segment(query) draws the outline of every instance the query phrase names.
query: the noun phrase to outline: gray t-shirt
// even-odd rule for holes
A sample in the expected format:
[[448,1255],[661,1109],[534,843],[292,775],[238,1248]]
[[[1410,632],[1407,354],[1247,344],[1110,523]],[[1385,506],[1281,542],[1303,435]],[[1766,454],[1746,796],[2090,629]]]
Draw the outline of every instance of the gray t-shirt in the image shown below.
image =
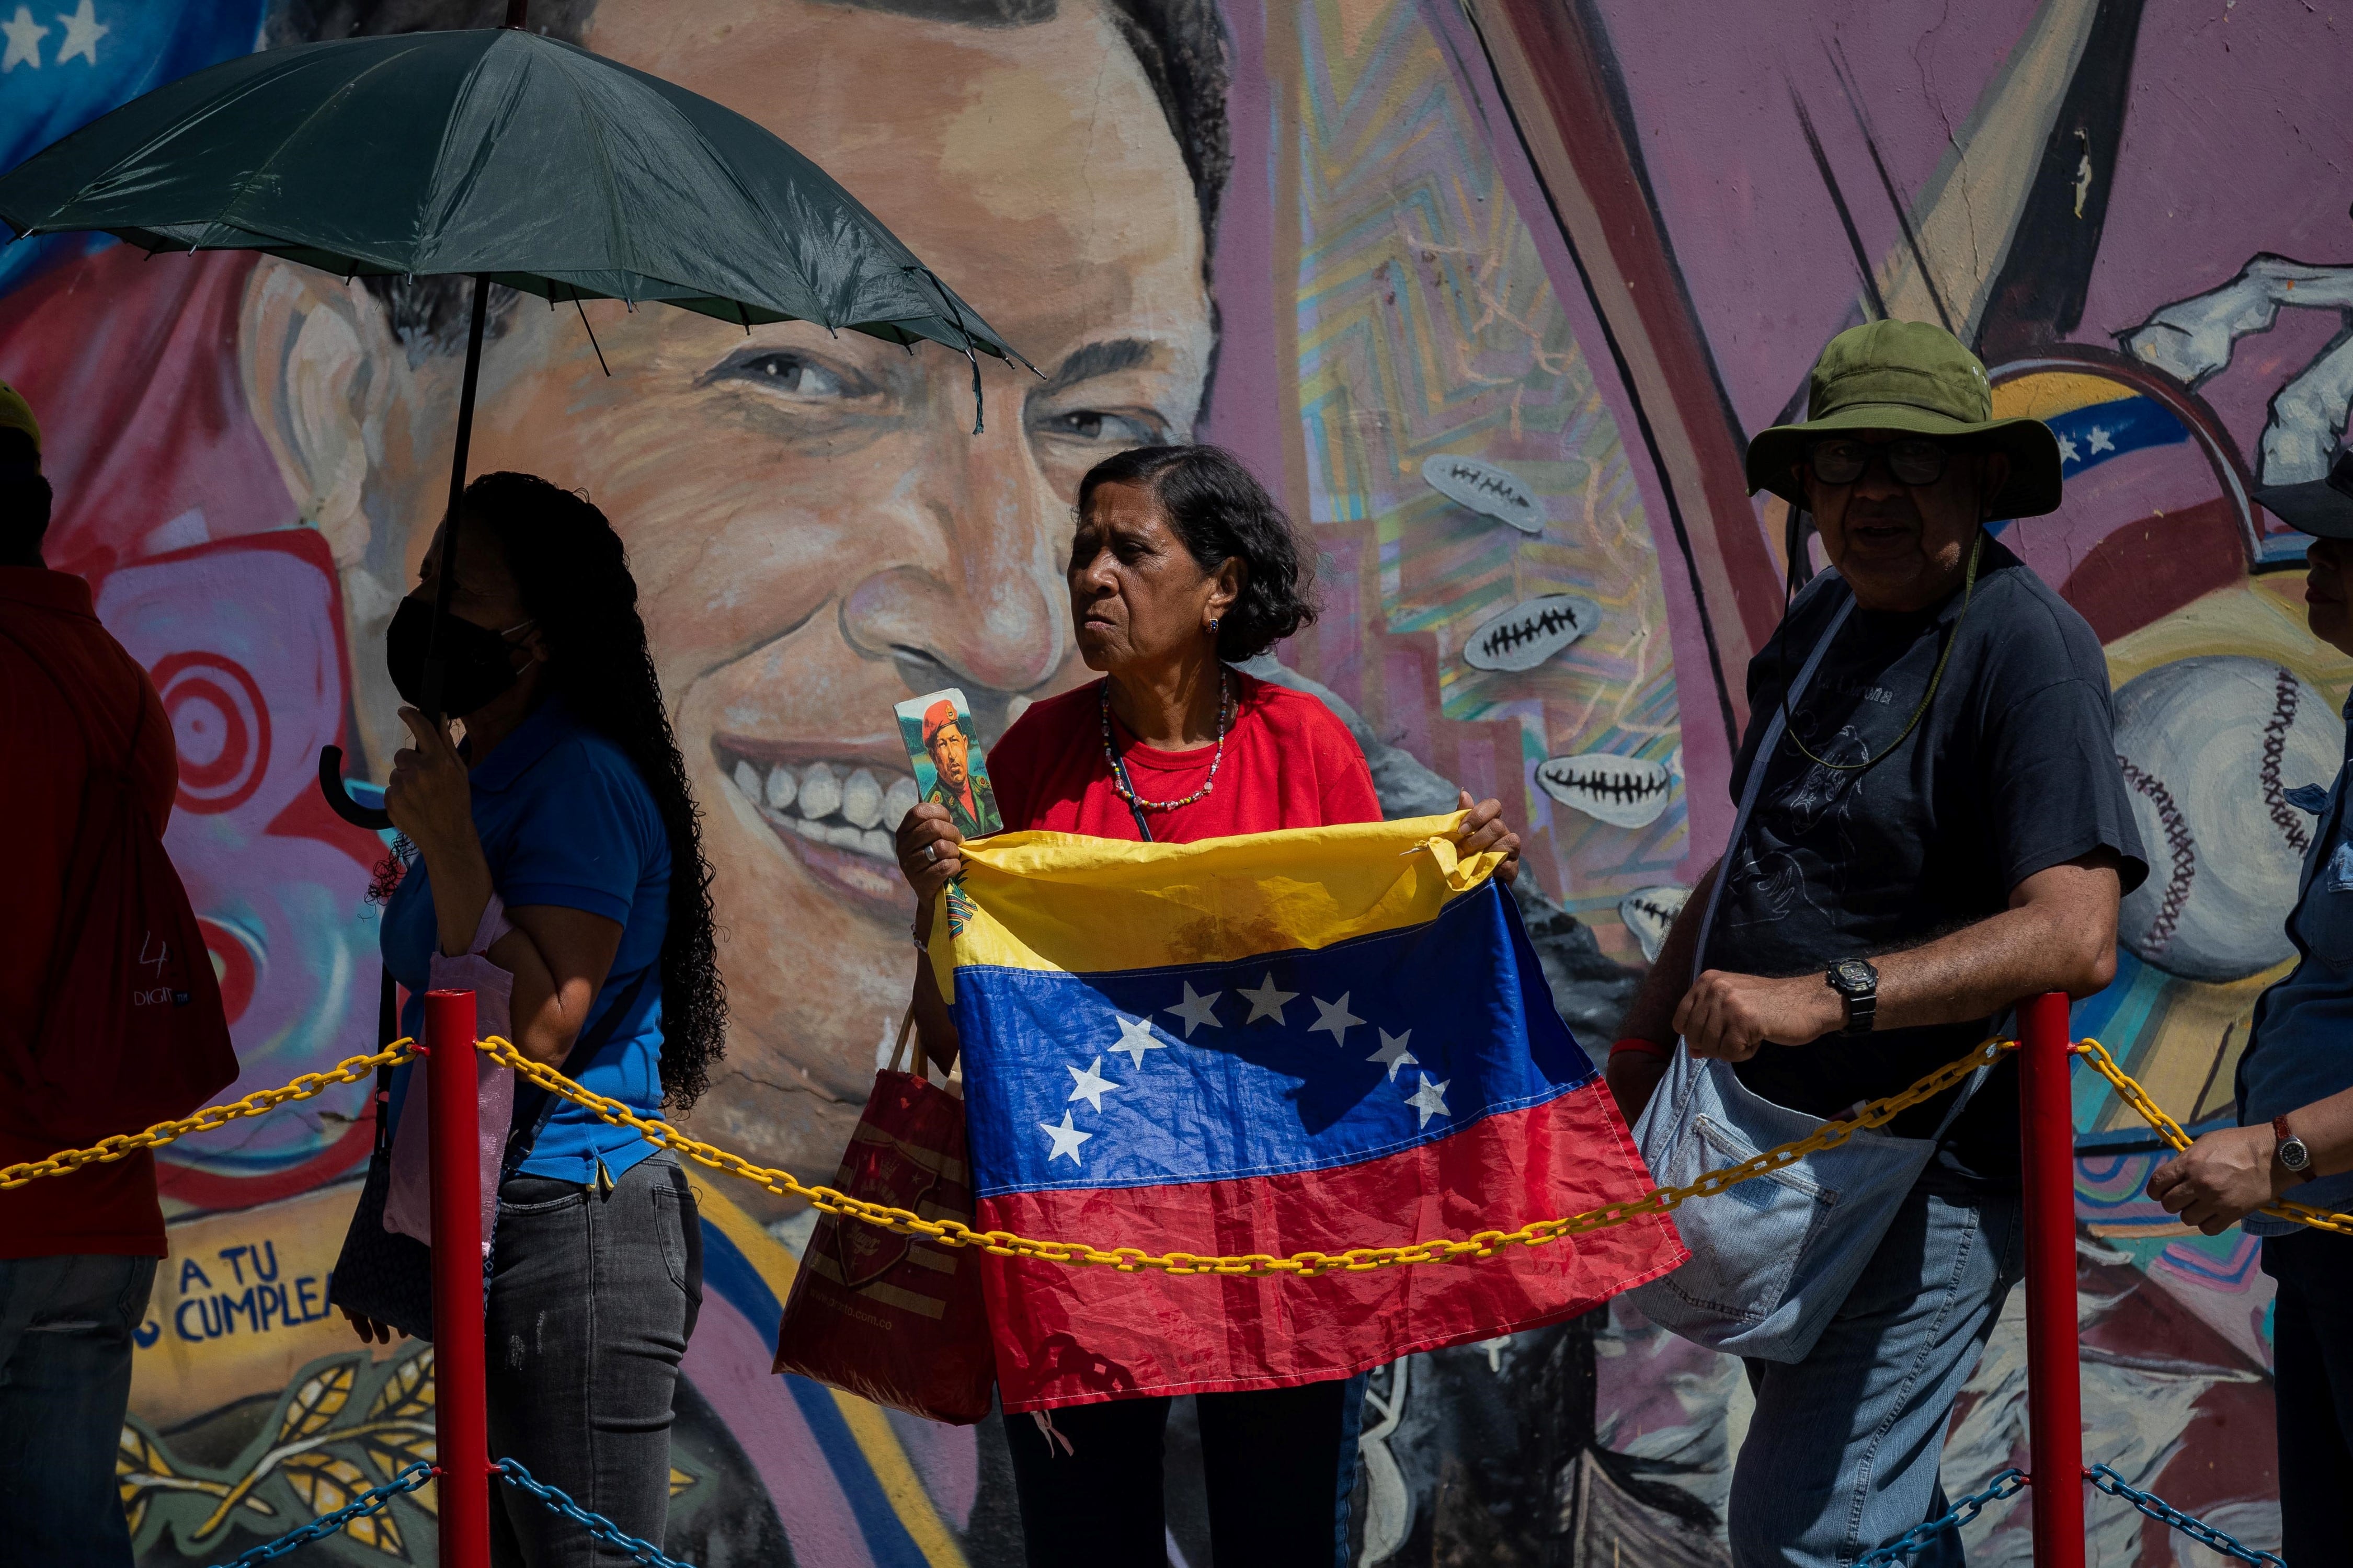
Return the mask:
[[[1961,623],[1932,705],[1908,737],[1872,769],[1843,773],[1814,764],[1784,735],[1774,750],[1747,829],[1724,858],[1724,893],[1703,966],[1769,977],[1823,973],[1833,962],[1912,948],[2000,912],[2026,877],[2105,847],[2123,858],[2126,892],[2147,874],[2114,745],[2109,685],[2100,645],[2085,621],[1998,542],[1987,540],[1967,616],[1959,592],[1935,610],[1905,615],[1854,609],[1792,712],[1789,731],[1823,760],[1849,764],[1876,754],[1900,734],[1926,692],[1947,629]],[[1744,1085],[1774,1102],[1822,1117],[1897,1091],[1983,1040],[1995,1019],[1833,1037],[1799,1047],[1769,1045],[1736,1069]],[[1806,589],[1748,668],[1749,726],[1731,782],[1736,802],[1784,691],[1849,593],[1827,573]],[[1937,1166],[1962,1188],[2014,1193],[2019,1180],[2015,1061],[2005,1061],[1952,1126]],[[1941,1098],[1905,1112],[1890,1130],[1909,1136],[1932,1135],[1949,1101]]]

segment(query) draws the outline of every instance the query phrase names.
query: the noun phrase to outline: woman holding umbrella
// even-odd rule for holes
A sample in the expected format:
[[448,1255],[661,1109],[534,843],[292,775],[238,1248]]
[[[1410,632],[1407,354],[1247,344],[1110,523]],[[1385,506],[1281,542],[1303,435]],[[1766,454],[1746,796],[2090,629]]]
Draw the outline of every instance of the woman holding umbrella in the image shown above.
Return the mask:
[[[459,569],[440,637],[444,703],[466,723],[460,745],[415,706],[446,540],[438,539],[391,628],[386,653],[415,744],[397,754],[385,803],[414,854],[385,907],[384,963],[410,993],[408,1033],[420,1033],[421,994],[460,963],[491,1012],[503,985],[516,1047],[649,1117],[691,1104],[723,1047],[724,1012],[698,822],[636,606],[638,593],[613,526],[588,500],[532,476],[500,472],[472,481],[458,515]],[[530,1096],[519,1102],[499,1198],[487,1306],[491,1447],[640,1539],[661,1540],[669,1499],[671,1395],[701,1299],[701,1233],[695,1201],[673,1156],[565,1102],[549,1107]],[[508,1507],[491,1510],[496,1558],[534,1565],[590,1561],[596,1545],[576,1525],[517,1492],[501,1489]],[[392,1329],[345,1307],[363,1340],[388,1341]]]

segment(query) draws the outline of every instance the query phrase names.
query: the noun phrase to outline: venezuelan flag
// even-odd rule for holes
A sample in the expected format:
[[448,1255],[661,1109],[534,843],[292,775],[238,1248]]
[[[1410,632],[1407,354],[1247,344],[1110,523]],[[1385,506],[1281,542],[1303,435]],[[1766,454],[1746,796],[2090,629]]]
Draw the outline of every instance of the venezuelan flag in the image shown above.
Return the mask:
[[[1651,1181],[1605,1086],[1556,1012],[1514,903],[1492,879],[1496,856],[1458,860],[1447,816],[1160,846],[1027,832],[975,843],[933,939],[932,960],[963,1038],[970,1148],[981,1225],[1043,1239],[1208,1254],[1334,1252],[1514,1228],[1639,1195]],[[1409,1352],[1498,1336],[1571,1316],[1678,1265],[1687,1255],[1666,1217],[1656,1216],[1483,1259],[1302,1277],[1176,1276],[991,1258],[984,1269],[1004,1408],[1017,1412],[1126,1395],[1271,1387],[1346,1376]]]

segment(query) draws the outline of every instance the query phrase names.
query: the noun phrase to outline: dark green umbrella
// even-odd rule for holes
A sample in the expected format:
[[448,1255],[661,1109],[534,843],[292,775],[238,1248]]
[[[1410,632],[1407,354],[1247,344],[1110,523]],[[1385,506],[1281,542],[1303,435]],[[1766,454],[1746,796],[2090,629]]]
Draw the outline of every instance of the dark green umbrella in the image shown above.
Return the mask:
[[[979,433],[979,353],[1020,357],[876,218],[814,163],[753,121],[653,76],[515,26],[364,37],[300,46],[232,59],[164,86],[100,118],[0,176],[0,216],[19,237],[99,230],[151,251],[259,250],[347,277],[462,275],[476,279],[450,489],[452,516],[463,488],[489,284],[501,284],[556,301],[599,298],[668,303],[744,326],[797,319],[909,345],[926,338],[970,357]],[[438,710],[439,660],[427,663],[427,707]],[[342,796],[338,761],[322,759],[322,777]],[[440,575],[442,615],[455,573]]]

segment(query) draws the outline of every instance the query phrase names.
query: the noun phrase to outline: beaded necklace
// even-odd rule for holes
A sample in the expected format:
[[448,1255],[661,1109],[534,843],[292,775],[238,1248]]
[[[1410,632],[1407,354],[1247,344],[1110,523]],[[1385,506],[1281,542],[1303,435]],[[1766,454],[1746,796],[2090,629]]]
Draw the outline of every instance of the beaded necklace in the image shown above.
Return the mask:
[[1221,667],[1219,681],[1219,703],[1216,736],[1216,748],[1207,781],[1200,789],[1177,800],[1160,802],[1144,799],[1134,792],[1126,768],[1113,743],[1108,680],[1098,690],[1103,751],[1117,794],[1138,814],[1139,827],[1143,810],[1170,811],[1199,801],[1211,795],[1221,758],[1232,707],[1228,675]]

